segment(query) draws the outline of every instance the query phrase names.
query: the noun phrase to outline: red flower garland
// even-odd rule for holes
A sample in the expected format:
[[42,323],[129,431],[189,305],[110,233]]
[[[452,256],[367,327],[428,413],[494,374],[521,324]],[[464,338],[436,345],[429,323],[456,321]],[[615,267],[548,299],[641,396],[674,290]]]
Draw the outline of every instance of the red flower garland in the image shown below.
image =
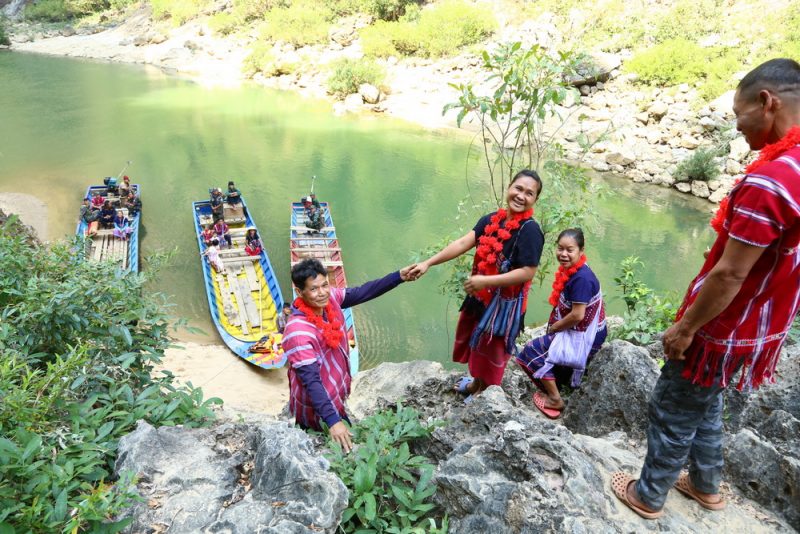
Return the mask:
[[579,259],[575,264],[568,268],[560,265],[557,271],[556,270],[554,281],[552,285],[553,290],[549,298],[549,302],[553,307],[557,306],[562,292],[566,284],[573,275],[586,263],[587,259],[585,255],[581,255]]
[[[767,163],[775,160],[788,150],[800,144],[800,126],[793,126],[782,139],[776,142],[765,146],[760,152],[758,159],[754,161],[745,168],[745,175],[750,174]],[[726,218],[729,204],[729,194],[720,203],[718,209],[709,223],[718,234],[723,230],[723,224]],[[734,182],[734,186],[740,182],[744,178],[739,178]]]
[[[485,227],[483,235],[479,238],[475,258],[475,263],[478,275],[495,275],[499,273],[497,262],[498,254],[502,252],[504,244],[511,236],[511,232],[518,229],[523,221],[532,217],[533,213],[532,209],[523,212],[513,214],[510,220],[507,220],[501,229],[500,223],[505,220],[508,214],[507,210],[500,208],[491,218],[489,224]],[[486,288],[474,295],[486,305],[490,302],[493,292],[497,288]]]
[[332,305],[329,301],[324,310],[330,322],[325,321],[322,315],[316,313],[299,297],[292,303],[296,308],[305,315],[307,320],[320,330],[326,345],[332,349],[336,349],[340,345],[343,334],[341,329],[342,323],[335,316],[334,310]]

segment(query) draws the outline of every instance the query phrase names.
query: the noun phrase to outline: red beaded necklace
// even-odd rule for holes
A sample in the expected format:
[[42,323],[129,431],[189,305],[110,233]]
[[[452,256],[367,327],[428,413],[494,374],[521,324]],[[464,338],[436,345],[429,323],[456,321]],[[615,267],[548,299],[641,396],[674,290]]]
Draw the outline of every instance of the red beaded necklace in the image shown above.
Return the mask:
[[[507,218],[508,212],[501,208],[491,218],[489,224],[485,227],[483,235],[479,238],[475,259],[477,267],[477,275],[498,275],[497,255],[502,252],[504,244],[511,236],[511,232],[518,229],[523,221],[533,217],[533,208],[522,213],[516,213],[512,215],[510,220],[506,220],[504,227],[500,227],[501,222]],[[475,296],[487,305],[493,295],[493,287],[479,291]]]
[[562,292],[566,284],[573,275],[586,263],[587,259],[585,255],[582,255],[576,263],[570,267],[559,266],[558,270],[556,271],[554,281],[552,285],[553,290],[549,298],[549,302],[553,307],[557,306]]
[[[753,173],[759,168],[768,163],[775,160],[788,150],[800,144],[800,126],[792,126],[785,136],[775,143],[767,145],[760,151],[758,159],[754,161],[745,168],[745,175]],[[723,224],[726,219],[729,201],[729,195],[722,199],[716,212],[710,223],[711,227],[719,234],[723,228]],[[735,181],[734,185],[738,184],[743,178],[740,178]]]
[[316,313],[299,296],[293,303],[294,307],[304,314],[307,320],[322,332],[322,336],[326,345],[332,349],[336,349],[340,345],[343,334],[341,328],[342,324],[335,315],[333,307],[330,300],[324,310],[330,322],[324,320],[323,316]]

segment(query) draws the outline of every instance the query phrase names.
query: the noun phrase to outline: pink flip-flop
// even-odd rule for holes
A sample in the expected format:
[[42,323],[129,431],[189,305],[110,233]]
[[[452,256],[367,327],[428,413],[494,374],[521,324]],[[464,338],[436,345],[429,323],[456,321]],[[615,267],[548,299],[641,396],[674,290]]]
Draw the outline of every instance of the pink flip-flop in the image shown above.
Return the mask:
[[547,417],[551,419],[556,419],[560,417],[562,412],[553,408],[549,408],[545,406],[546,402],[546,397],[538,391],[533,394],[533,402],[536,408]]

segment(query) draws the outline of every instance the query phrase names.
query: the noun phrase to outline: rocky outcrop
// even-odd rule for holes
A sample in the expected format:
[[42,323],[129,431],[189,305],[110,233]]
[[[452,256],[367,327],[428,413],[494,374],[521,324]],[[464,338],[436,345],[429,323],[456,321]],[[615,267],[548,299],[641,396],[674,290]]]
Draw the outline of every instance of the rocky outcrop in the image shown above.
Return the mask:
[[127,515],[136,518],[127,531],[132,533],[168,530],[175,533],[226,532],[231,534],[272,533],[334,532],[347,502],[348,492],[341,480],[328,471],[328,462],[316,453],[308,436],[284,423],[267,422],[256,425],[223,424],[211,429],[190,429],[170,427],[154,428],[141,420],[136,430],[120,441],[116,472],[132,471],[139,476],[137,490],[145,501],[135,505]]

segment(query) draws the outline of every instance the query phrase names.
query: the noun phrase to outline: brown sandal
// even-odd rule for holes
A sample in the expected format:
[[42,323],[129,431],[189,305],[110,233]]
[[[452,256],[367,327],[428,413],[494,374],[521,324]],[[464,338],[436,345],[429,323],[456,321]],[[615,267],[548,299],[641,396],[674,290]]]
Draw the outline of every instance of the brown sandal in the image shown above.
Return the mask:
[[622,472],[616,472],[612,474],[611,483],[612,489],[616,497],[638,515],[649,520],[660,518],[664,515],[663,510],[652,512],[642,508],[628,499],[628,488],[631,483],[637,481],[633,477],[626,473]]
[[715,502],[708,501],[699,495],[696,489],[692,484],[688,472],[683,472],[675,483],[674,488],[676,489],[687,497],[693,499],[704,508],[709,510],[716,511],[723,510],[726,506],[726,502],[721,498]]

